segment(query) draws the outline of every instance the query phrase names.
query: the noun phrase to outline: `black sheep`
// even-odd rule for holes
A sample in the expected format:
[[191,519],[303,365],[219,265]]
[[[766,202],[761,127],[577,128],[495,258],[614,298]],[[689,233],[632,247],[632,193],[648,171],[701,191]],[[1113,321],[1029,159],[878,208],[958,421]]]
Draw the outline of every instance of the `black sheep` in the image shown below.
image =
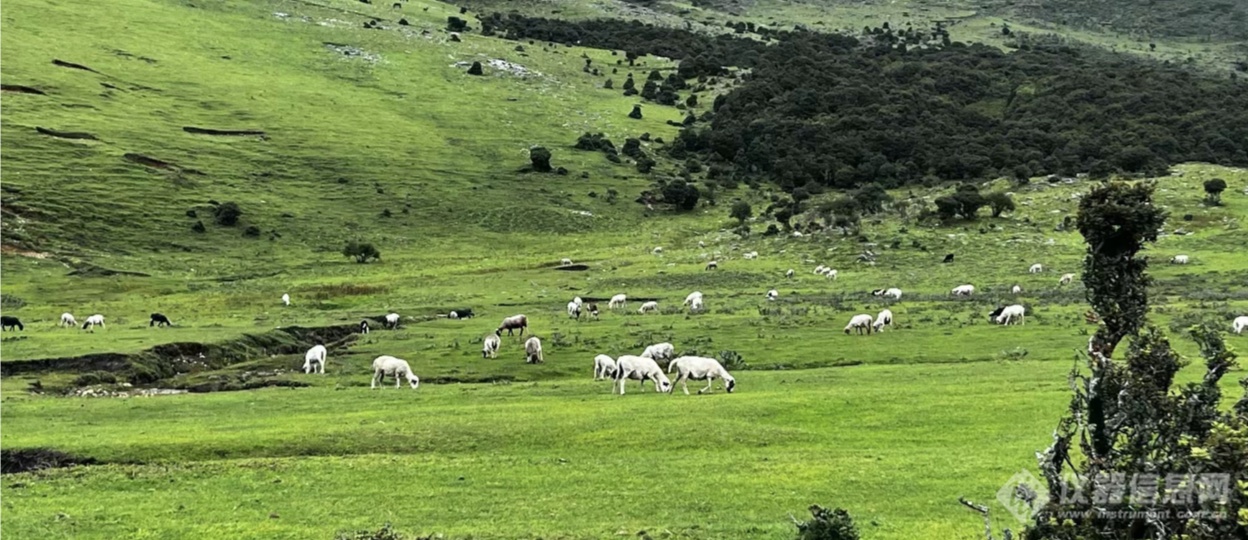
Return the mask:
[[18,317],[8,316],[0,316],[0,326],[3,329],[11,329],[15,328],[19,330],[24,330],[24,326]]
[[954,259],[955,255],[951,253],[946,255],[943,261],[945,263],[950,263],[954,261]]
[[154,326],[160,327],[161,326],[171,326],[171,322],[165,315],[158,313],[151,313],[150,318],[149,327]]

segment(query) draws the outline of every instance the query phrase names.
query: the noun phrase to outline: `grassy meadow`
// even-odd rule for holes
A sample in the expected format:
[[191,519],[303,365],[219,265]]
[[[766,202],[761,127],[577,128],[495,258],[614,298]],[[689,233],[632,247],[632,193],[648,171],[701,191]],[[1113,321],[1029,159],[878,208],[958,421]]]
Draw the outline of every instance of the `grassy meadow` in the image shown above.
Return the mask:
[[[264,354],[216,371],[193,371],[161,382],[170,388],[237,374],[306,383],[308,387],[150,397],[90,398],[27,392],[32,383],[64,388],[81,372],[26,373],[0,378],[0,447],[48,447],[101,460],[103,465],[13,474],[0,479],[5,538],[332,538],[336,532],[393,524],[403,532],[483,539],[583,539],[649,535],[655,538],[792,538],[790,518],[814,503],[849,509],[867,539],[980,538],[981,521],[956,503],[959,496],[994,505],[998,526],[1015,526],[993,497],[1016,471],[1032,469],[1067,401],[1066,375],[1090,333],[1081,285],[1058,286],[1061,274],[1079,271],[1083,248],[1078,232],[1055,229],[1074,212],[1088,181],[984,186],[1014,192],[1018,209],[1001,217],[935,227],[906,211],[953,188],[900,188],[888,212],[864,219],[861,238],[827,234],[762,237],[766,221],[752,220],[753,236],[735,235],[727,210],[737,198],[764,209],[773,188],[724,190],[686,215],[633,203],[650,178],[571,146],[582,132],[603,132],[616,143],[648,132],[647,152],[657,155],[685,111],[645,104],[641,121],[626,117],[636,100],[601,85],[624,83],[623,53],[465,35],[456,43],[443,28],[457,7],[432,1],[364,2],[119,0],[103,3],[6,2],[1,79],[45,94],[5,92],[1,120],[3,312],[23,319],[25,331],[2,333],[0,356],[5,365],[99,353],[133,353],[171,342],[225,343],[280,328],[348,324],[394,311],[405,317],[399,330],[380,329],[330,351],[326,376],[302,374],[302,354]],[[1248,310],[1248,261],[1242,251],[1248,171],[1189,163],[1158,179],[1158,201],[1172,212],[1166,234],[1152,250],[1154,322],[1170,331],[1179,351],[1198,359],[1182,330],[1201,321],[1223,326]],[[734,395],[658,395],[631,382],[623,398],[590,377],[594,354],[633,354],[660,340],[687,354],[738,353],[745,362]],[[505,337],[498,359],[481,359],[481,341],[503,317],[524,312],[545,346],[546,364],[525,365],[520,337]],[[383,353],[408,359],[423,382],[419,390],[368,389],[372,359]],[[895,327],[873,336],[846,336],[841,330],[852,314],[893,310]],[[548,147],[567,176],[523,172],[532,145]],[[1026,326],[989,325],[987,312],[1005,302],[1028,306]],[[56,326],[63,312],[106,315],[108,327],[91,332]],[[383,260],[358,265],[338,252],[352,238],[375,243]],[[244,213],[237,227],[214,224],[209,201],[236,201]],[[575,295],[600,303],[601,320],[568,319],[564,305]],[[1225,178],[1224,206],[1201,205],[1203,180]],[[194,135],[186,127],[264,130],[265,137]],[[705,293],[707,312],[690,315],[679,304],[694,289]],[[650,57],[632,71],[637,81],[674,63]],[[51,138],[35,128],[91,133],[95,139]],[[622,291],[631,298],[624,310],[607,312],[605,299]],[[948,290],[968,282],[978,287],[975,297],[954,300]],[[903,288],[900,303],[872,297],[871,289]],[[1242,367],[1225,379],[1228,397],[1238,399]],[[454,321],[437,315],[467,306],[479,316]],[[173,328],[148,328],[151,311],[169,315]],[[126,155],[139,154],[174,164],[166,168],[142,165]],[[564,256],[589,267],[587,271],[554,271]],[[836,281],[811,273],[818,263],[839,269]],[[660,314],[636,313],[643,299],[658,300]],[[471,61],[486,63],[485,77],[465,74]],[[1192,256],[1189,266],[1164,264],[1180,252]],[[658,174],[674,173],[680,165],[661,158]],[[874,265],[856,261],[867,248],[878,254]],[[53,65],[55,59],[90,67],[94,72]],[[1199,378],[1199,363],[1181,373],[1186,381]],[[604,74],[585,73],[583,54]],[[363,28],[375,16],[383,29]]]

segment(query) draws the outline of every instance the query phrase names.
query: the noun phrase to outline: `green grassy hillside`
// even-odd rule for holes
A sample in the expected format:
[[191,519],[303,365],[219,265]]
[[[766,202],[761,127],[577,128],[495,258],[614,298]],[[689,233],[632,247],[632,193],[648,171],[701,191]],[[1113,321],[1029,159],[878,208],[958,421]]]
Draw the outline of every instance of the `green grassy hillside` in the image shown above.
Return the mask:
[[[81,369],[26,372],[1,379],[4,448],[52,447],[107,462],[93,467],[4,476],[4,533],[14,538],[217,537],[331,538],[334,532],[393,523],[401,530],[469,538],[606,538],[645,532],[667,538],[790,538],[789,515],[813,503],[848,507],[868,538],[978,538],[981,522],[955,502],[960,495],[988,503],[1012,473],[1034,467],[1034,451],[1047,444],[1067,396],[1066,373],[1090,333],[1081,285],[1058,286],[1060,274],[1079,271],[1083,248],[1077,232],[1057,229],[1091,184],[1084,180],[984,186],[1014,191],[1018,209],[1001,217],[937,226],[912,212],[952,187],[897,189],[888,211],[864,219],[860,235],[761,236],[769,223],[755,218],[750,236],[736,235],[727,209],[739,198],[760,211],[780,192],[766,186],[717,191],[692,212],[678,214],[632,202],[653,178],[571,146],[581,132],[602,132],[618,143],[648,132],[647,153],[657,154],[685,112],[648,104],[640,121],[626,117],[636,100],[600,87],[611,78],[618,89],[628,71],[612,51],[486,38],[469,31],[456,43],[444,29],[456,7],[438,2],[274,1],[250,2],[147,0],[62,4],[18,0],[5,4],[2,141],[3,310],[27,326],[0,339],[3,366],[19,371],[32,361],[140,351],[168,343],[217,343],[225,350],[280,328],[351,324],[395,310],[406,318],[398,330],[381,329],[332,349],[325,377],[301,374],[302,353],[262,351],[222,369],[189,369],[157,386],[186,387],[224,380],[302,383],[308,387],[141,398],[87,398],[62,395],[82,387],[131,392],[124,384],[90,385]],[[1200,321],[1228,325],[1248,309],[1241,225],[1248,216],[1248,171],[1188,163],[1159,179],[1158,201],[1172,212],[1167,232],[1151,252],[1155,322],[1173,333],[1178,350],[1195,357],[1181,330]],[[625,355],[666,340],[682,353],[741,355],[737,394],[708,396],[609,395],[609,383],[589,381],[594,354]],[[499,359],[481,359],[480,342],[504,316],[524,312],[545,344],[546,364],[524,365],[521,338],[505,337]],[[383,353],[408,359],[424,382],[419,390],[368,390],[371,359]],[[896,328],[870,337],[840,332],[852,314],[895,312]],[[1029,307],[1026,326],[991,326],[986,315],[996,304],[1018,301]],[[532,145],[547,146],[568,175],[523,172]],[[106,315],[108,327],[91,332],[55,326],[63,312]],[[577,294],[601,305],[601,320],[569,320],[563,306]],[[380,248],[382,261],[358,265],[338,252],[357,238]],[[244,211],[237,226],[214,224],[211,202],[236,202]],[[1203,180],[1225,178],[1224,206],[1201,205]],[[705,292],[708,312],[688,315],[679,303],[692,290]],[[264,136],[217,136],[187,132],[185,127],[264,131]],[[884,302],[869,291],[894,285],[906,291],[901,302]],[[948,290],[966,282],[979,287],[974,299],[950,299]],[[627,309],[608,313],[605,299],[622,291],[631,297]],[[471,306],[479,317],[456,321],[438,315]],[[148,328],[151,311],[169,315],[173,328]],[[1225,380],[1228,397],[1238,399],[1242,368]],[[634,77],[673,64],[648,56]],[[564,256],[588,267],[586,271],[554,271]],[[840,269],[835,281],[811,273],[818,263]],[[649,297],[660,301],[659,315],[635,312]],[[91,134],[90,139],[54,137],[36,129]],[[1163,263],[1179,252],[1192,256],[1186,267]],[[484,77],[465,73],[472,60],[486,64]],[[856,261],[865,249],[878,254],[874,265]],[[583,54],[604,74],[585,73]],[[678,168],[663,159],[656,177]]]

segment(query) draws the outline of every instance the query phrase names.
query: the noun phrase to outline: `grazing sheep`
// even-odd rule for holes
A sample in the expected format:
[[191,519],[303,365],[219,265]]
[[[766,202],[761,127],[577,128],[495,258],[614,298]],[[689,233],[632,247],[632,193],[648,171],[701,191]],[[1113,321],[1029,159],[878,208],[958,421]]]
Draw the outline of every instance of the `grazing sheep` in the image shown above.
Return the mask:
[[1019,294],[1023,292],[1023,289],[1017,284],[1013,286],[1011,290],[1012,294]]
[[707,263],[705,267],[705,270],[714,270],[718,268],[718,264],[717,261],[712,260]]
[[795,273],[794,269],[788,269],[786,273],[785,274],[786,278],[791,279],[793,278]]
[[1071,283],[1075,277],[1075,273],[1067,273],[1062,275],[1059,281],[1059,285],[1065,285]]
[[1243,333],[1243,332],[1248,326],[1248,316],[1241,316],[1234,319],[1233,324],[1233,329],[1234,333],[1238,335]]
[[873,321],[871,316],[867,314],[860,314],[853,317],[844,329],[845,334],[850,334],[852,329],[861,335],[865,332],[868,336],[872,330]]
[[614,379],[617,370],[616,361],[609,356],[600,354],[594,358],[594,380],[596,381],[609,378]]
[[747,260],[752,260],[757,258],[759,254],[755,251],[750,251],[752,252],[747,252],[743,254],[743,258]]
[[171,326],[171,322],[165,315],[158,313],[151,313],[150,318],[149,327],[154,326],[160,327],[161,326]]
[[711,358],[692,356],[683,356],[671,361],[668,368],[670,374],[674,369],[678,371],[678,377],[676,382],[681,384],[685,394],[689,395],[687,384],[688,379],[699,380],[706,380],[708,383],[706,387],[699,390],[697,394],[710,393],[713,389],[713,383],[716,378],[723,379],[725,392],[732,393],[735,388],[735,378],[716,360]]
[[609,301],[608,309],[612,309],[623,308],[626,304],[627,296],[624,294],[617,294],[612,297]]
[[598,319],[599,315],[599,309],[596,303],[591,303],[589,306],[589,313],[594,319]]
[[824,269],[824,274],[828,279],[836,280],[838,276],[838,271],[829,267]]
[[583,300],[578,296],[577,296],[571,301],[579,305],[583,305]]
[[574,318],[578,320],[581,314],[581,304],[574,301],[567,304],[567,313],[570,318]]
[[647,301],[641,305],[638,311],[639,313],[644,314],[650,312],[658,312],[658,305],[657,301]]
[[72,327],[76,327],[77,323],[75,317],[70,313],[66,312],[61,315],[59,326]]
[[1012,324],[1016,318],[1020,325],[1025,324],[1025,308],[1021,305],[1016,304],[1005,307],[999,307],[990,313],[990,319],[994,320],[997,324],[1006,325]]
[[1189,260],[1189,255],[1177,255],[1173,257],[1168,261],[1172,264],[1184,264],[1182,265],[1188,264]]
[[573,263],[573,261],[569,258],[563,258],[560,264],[565,266],[574,264]]
[[503,330],[507,330],[509,336],[513,334],[513,330],[518,329],[520,330],[520,336],[523,336],[524,331],[527,327],[527,316],[520,314],[504,318],[499,326],[496,330],[495,335],[500,336]]
[[399,325],[401,318],[399,314],[393,312],[385,315],[386,326],[391,329],[397,329]]
[[769,301],[773,301],[777,299],[779,295],[778,291],[775,289],[770,289],[766,294],[766,296]]
[[324,374],[324,370],[327,357],[327,350],[325,346],[321,344],[317,344],[306,352],[303,367],[306,375],[315,372],[319,369],[319,374]]
[[499,348],[501,344],[501,340],[499,336],[494,334],[490,334],[483,340],[483,351],[482,349],[483,358],[496,358]]
[[688,305],[692,303],[697,300],[701,300],[704,294],[699,291],[694,291],[687,296],[682,305]]
[[1033,274],[1042,273],[1043,271],[1043,265],[1039,263],[1035,263],[1029,268],[1028,272]]
[[475,316],[471,308],[465,308],[463,309],[452,310],[448,315],[449,318],[456,319],[466,319],[471,318]]
[[281,300],[285,306],[289,306],[290,304],[290,298],[289,294],[284,294],[281,296]]
[[884,326],[891,326],[893,322],[893,313],[887,308],[879,312],[873,324],[873,327],[876,333],[882,332]]
[[872,295],[876,296],[890,297],[900,301],[903,292],[898,288],[890,288],[888,289],[877,289],[872,291]]
[[704,241],[699,241],[698,244],[699,248],[705,248],[706,246]]
[[615,375],[615,380],[618,386],[619,395],[625,395],[625,382],[630,379],[641,381],[641,392],[644,392],[645,380],[653,381],[656,391],[667,393],[672,389],[670,381],[653,359],[638,356],[624,355],[618,358],[616,363],[617,367]]
[[361,320],[359,328],[359,333],[364,334],[368,334],[370,331],[370,325],[368,320]]
[[450,319],[454,320],[458,320],[459,316],[457,312],[452,310],[448,313],[447,317]]
[[674,346],[666,342],[649,345],[640,356],[658,361],[671,359],[674,355]]
[[0,316],[0,329],[7,330],[15,329],[24,331],[24,326],[18,317],[4,315],[6,316]]
[[104,316],[100,314],[96,314],[87,318],[84,323],[82,327],[84,329],[88,329],[93,330],[94,326],[99,326],[102,328],[106,328],[104,318]]
[[974,293],[975,289],[974,285],[960,285],[951,290],[951,295],[956,296],[970,296]]
[[821,275],[823,274],[826,267],[823,265],[817,265],[814,270],[813,273],[817,275]]
[[690,303],[690,312],[700,312],[704,311],[704,304],[701,296],[694,301]]
[[525,342],[526,363],[543,363],[544,361],[542,346],[539,338],[532,336]]
[[655,255],[661,255],[663,252],[663,248],[661,247],[655,247],[652,252]]
[[945,256],[943,260],[943,263],[950,263],[954,261],[955,255],[956,254],[950,253]]
[[374,373],[370,388],[376,389],[378,383],[382,382],[385,376],[393,376],[395,379],[395,388],[401,387],[401,378],[406,379],[413,390],[417,389],[419,385],[419,378],[412,373],[410,366],[407,361],[391,356],[383,355],[378,357],[373,361],[372,365]]

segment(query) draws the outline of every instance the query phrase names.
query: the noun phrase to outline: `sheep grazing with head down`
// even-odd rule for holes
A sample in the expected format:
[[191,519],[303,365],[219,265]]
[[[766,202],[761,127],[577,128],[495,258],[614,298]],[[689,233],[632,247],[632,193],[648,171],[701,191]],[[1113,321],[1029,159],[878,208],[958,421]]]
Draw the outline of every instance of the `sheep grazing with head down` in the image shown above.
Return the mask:
[[165,315],[158,313],[151,313],[150,318],[149,327],[154,326],[160,327],[163,326],[171,326],[171,321]]
[[1028,271],[1030,273],[1035,274],[1043,272],[1043,264],[1037,263],[1031,266]]
[[1059,281],[1059,285],[1065,285],[1071,283],[1075,277],[1075,273],[1067,273],[1062,275]]
[[60,319],[59,326],[68,327],[77,327],[77,322],[74,316],[70,313],[66,312],[61,315]]
[[687,295],[682,305],[688,305],[694,302],[702,299],[703,295],[700,291],[695,291]]
[[654,312],[654,313],[658,313],[658,305],[657,301],[648,301],[643,303],[639,309],[638,312],[642,314]]
[[374,372],[371,388],[375,389],[379,383],[383,382],[386,376],[393,376],[395,379],[395,388],[400,388],[402,379],[406,379],[413,390],[417,389],[419,385],[419,378],[413,373],[407,361],[391,356],[383,355],[378,357],[373,361],[372,365]]
[[956,287],[951,290],[951,295],[956,296],[970,296],[974,294],[975,289],[974,285],[963,285]]
[[569,258],[563,258],[560,264],[564,266],[571,265],[573,264],[573,261]]
[[520,336],[522,336],[527,326],[527,316],[520,314],[504,318],[494,334],[501,336],[502,330],[507,330],[509,336],[513,334],[514,329],[520,329]]
[[543,363],[544,361],[542,346],[539,338],[532,336],[525,342],[526,363],[536,364],[537,363]]
[[853,317],[844,329],[845,334],[850,334],[852,330],[860,334],[870,334],[872,330],[873,320],[869,314],[860,314]]
[[710,393],[713,389],[713,383],[716,378],[723,380],[725,392],[732,393],[735,389],[735,378],[716,360],[711,358],[692,356],[683,356],[671,361],[668,367],[668,373],[678,370],[678,377],[676,382],[681,384],[685,394],[688,395],[687,380],[707,380],[707,386],[699,390],[697,394]]
[[1189,255],[1177,255],[1172,257],[1169,261],[1172,264],[1180,264],[1184,265],[1189,263]]
[[705,310],[703,299],[700,297],[691,302],[689,307],[691,313],[701,312]]
[[821,265],[816,266],[813,272],[814,274],[818,275],[822,275],[826,267],[826,266],[821,264]]
[[770,289],[766,294],[767,300],[771,301],[775,301],[779,296],[779,292],[775,289]]
[[303,367],[305,374],[308,374],[319,371],[323,376],[327,357],[327,350],[325,346],[321,344],[317,344],[305,353],[305,360]]
[[1240,316],[1233,320],[1233,332],[1238,335],[1243,333],[1245,329],[1248,329],[1248,316]]
[[896,300],[900,300],[902,295],[902,291],[898,288],[890,288],[888,289],[877,289],[872,291],[872,296],[878,296],[892,298]]
[[104,316],[100,314],[96,314],[87,318],[83,324],[82,328],[86,330],[93,330],[95,326],[99,326],[102,328],[106,328],[104,318]]
[[617,294],[610,298],[608,307],[611,309],[623,308],[626,304],[627,296],[624,294]]
[[793,278],[795,274],[795,270],[793,269],[788,269],[786,273],[785,272],[785,276],[788,280]]
[[644,394],[645,381],[649,380],[654,383],[656,391],[664,393],[669,392],[672,387],[670,381],[653,359],[638,356],[625,355],[618,357],[615,378],[620,396],[625,394],[625,384],[627,380],[639,380]]
[[663,248],[661,247],[655,247],[652,252],[655,255],[662,255],[663,253]]
[[399,325],[401,318],[399,314],[393,312],[385,315],[385,320],[387,328],[393,329],[397,329]]
[[5,315],[0,317],[0,329],[7,330],[15,330],[13,329],[24,331],[24,326],[20,319],[12,316]]
[[882,331],[885,326],[892,326],[893,322],[893,313],[887,308],[880,311],[873,324],[874,331],[878,333]]
[[674,347],[671,343],[663,342],[648,346],[640,356],[658,361],[671,359],[674,355]]
[[594,357],[594,381],[606,379],[614,379],[616,371],[616,361],[607,355],[600,354]]
[[483,343],[483,351],[482,349],[483,358],[496,358],[499,348],[501,344],[501,340],[499,336],[494,334],[490,334],[484,338]]
[[1021,325],[1025,324],[1025,307],[1021,305],[1015,304],[1007,307],[1005,306],[999,307],[992,311],[989,316],[991,320],[1000,325],[1008,325],[1013,324],[1015,320]]
[[1011,292],[1016,295],[1022,293],[1023,289],[1017,284],[1012,287]]
[[568,303],[566,308],[569,317],[579,320],[581,313],[581,304],[574,301]]
[[589,312],[592,318],[596,320],[599,318],[599,309],[596,303],[590,303],[589,306]]
[[823,273],[827,278],[835,281],[838,277],[838,270],[828,267],[823,270]]
[[705,270],[714,270],[718,268],[718,262],[713,260],[707,263],[705,267]]

